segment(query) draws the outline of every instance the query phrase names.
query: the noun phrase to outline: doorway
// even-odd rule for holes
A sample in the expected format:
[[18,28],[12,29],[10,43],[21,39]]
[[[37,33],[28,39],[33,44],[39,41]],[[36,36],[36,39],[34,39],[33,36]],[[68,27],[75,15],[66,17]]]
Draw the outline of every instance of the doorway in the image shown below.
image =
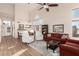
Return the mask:
[[42,30],[42,26],[44,22],[42,21],[44,20],[42,16],[38,15],[36,15],[34,21],[33,20],[33,24],[35,27],[35,39],[38,40],[43,40]]
[[12,27],[13,29],[12,22],[11,20],[3,20],[2,23],[2,36],[12,36],[12,31],[13,33]]

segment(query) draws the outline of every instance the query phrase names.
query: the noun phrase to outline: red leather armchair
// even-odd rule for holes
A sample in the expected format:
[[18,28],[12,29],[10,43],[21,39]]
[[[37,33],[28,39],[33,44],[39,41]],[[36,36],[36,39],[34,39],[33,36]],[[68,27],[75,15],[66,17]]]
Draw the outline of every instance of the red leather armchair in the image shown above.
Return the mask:
[[79,56],[79,41],[77,40],[68,39],[65,43],[66,44],[61,44],[59,45],[60,51],[60,56]]

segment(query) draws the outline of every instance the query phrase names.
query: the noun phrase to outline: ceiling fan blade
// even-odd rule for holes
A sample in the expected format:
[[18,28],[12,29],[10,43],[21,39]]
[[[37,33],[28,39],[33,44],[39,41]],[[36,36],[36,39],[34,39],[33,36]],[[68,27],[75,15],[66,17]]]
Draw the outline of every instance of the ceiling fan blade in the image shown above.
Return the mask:
[[58,6],[58,4],[47,4],[49,5],[47,6],[54,7]]
[[42,3],[36,3],[42,6],[45,4]]
[[49,8],[46,8],[46,11],[49,12]]
[[42,7],[40,8],[38,9],[40,10],[44,8]]

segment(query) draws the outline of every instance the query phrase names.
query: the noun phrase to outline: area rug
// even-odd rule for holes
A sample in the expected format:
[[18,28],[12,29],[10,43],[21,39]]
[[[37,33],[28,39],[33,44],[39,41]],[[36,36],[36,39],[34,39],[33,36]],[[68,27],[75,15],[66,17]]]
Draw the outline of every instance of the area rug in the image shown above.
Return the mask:
[[54,54],[53,51],[54,50],[46,49],[46,42],[44,41],[35,41],[30,44],[28,45],[31,47],[35,49],[39,52],[43,54],[45,56],[59,56],[59,48],[56,49]]

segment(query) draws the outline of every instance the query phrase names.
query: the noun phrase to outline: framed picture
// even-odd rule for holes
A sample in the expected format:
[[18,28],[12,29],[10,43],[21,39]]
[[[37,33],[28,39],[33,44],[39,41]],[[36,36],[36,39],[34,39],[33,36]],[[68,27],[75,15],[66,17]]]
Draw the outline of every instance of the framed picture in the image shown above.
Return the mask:
[[53,25],[53,32],[64,33],[64,24],[55,24],[57,25]]
[[19,28],[20,30],[24,29],[24,25],[23,24],[19,24]]

